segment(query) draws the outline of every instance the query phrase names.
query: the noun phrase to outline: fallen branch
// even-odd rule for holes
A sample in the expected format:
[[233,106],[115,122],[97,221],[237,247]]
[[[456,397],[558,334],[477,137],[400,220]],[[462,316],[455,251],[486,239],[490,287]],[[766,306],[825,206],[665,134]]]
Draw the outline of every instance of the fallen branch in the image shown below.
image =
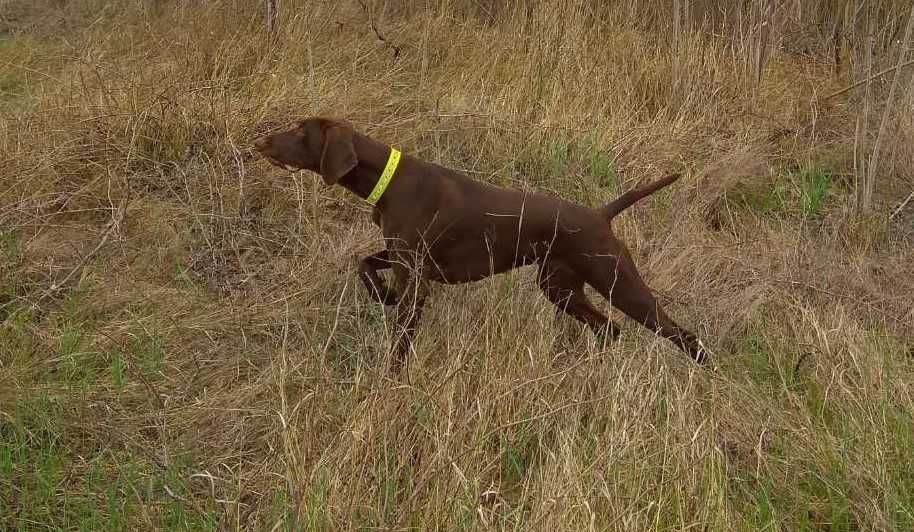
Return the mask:
[[912,192],[893,212],[888,219],[890,220],[894,219],[908,204],[914,197],[914,192]]
[[894,71],[914,64],[914,60],[910,60],[886,69],[870,76],[836,92],[835,92],[824,97],[826,100],[840,95],[850,91],[862,85]]
[[52,283],[50,287],[38,298],[38,303],[53,295],[67,284],[73,276],[83,268],[90,258],[96,255],[107,242],[111,234],[118,226],[123,216],[126,203],[117,210],[119,211],[115,216],[108,224],[95,248],[84,256],[69,272],[61,281]]

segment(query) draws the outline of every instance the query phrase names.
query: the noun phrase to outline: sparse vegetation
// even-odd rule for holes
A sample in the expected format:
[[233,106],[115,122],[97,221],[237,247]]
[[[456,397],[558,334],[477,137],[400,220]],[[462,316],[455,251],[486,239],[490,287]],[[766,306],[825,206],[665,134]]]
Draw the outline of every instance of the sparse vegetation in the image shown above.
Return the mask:
[[830,189],[834,179],[831,171],[823,167],[813,167],[801,169],[789,169],[778,175],[772,182],[760,189],[751,189],[735,190],[734,197],[736,204],[759,214],[775,217],[791,216],[805,220],[814,220],[821,216]]
[[[603,2],[584,0],[278,2],[270,18],[264,2],[199,2],[10,0],[0,3],[0,526],[3,530],[333,530],[366,528],[432,530],[910,530],[914,525],[914,268],[912,182],[914,130],[908,25],[911,1],[855,2]],[[710,343],[719,372],[701,371],[674,349],[624,320],[621,340],[605,345],[552,311],[527,270],[434,292],[406,379],[395,380],[377,371],[391,338],[389,317],[361,291],[353,260],[382,246],[364,204],[306,174],[290,175],[254,158],[248,148],[255,135],[312,113],[338,116],[407,151],[497,184],[544,190],[593,206],[668,171],[681,171],[683,180],[613,222],[666,306]]]

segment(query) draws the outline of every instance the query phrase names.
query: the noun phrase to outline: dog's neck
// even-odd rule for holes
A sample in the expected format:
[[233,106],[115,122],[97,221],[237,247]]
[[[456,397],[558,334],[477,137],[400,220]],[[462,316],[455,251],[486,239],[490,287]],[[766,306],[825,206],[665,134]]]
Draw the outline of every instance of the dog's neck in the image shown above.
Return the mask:
[[[339,180],[337,183],[363,199],[368,198],[378,181],[387,163],[391,150],[390,146],[380,143],[360,134],[356,133],[353,138],[353,143],[358,159],[357,165],[348,173]],[[377,206],[381,208],[384,201],[383,195]],[[395,173],[392,181],[396,181],[399,177]]]

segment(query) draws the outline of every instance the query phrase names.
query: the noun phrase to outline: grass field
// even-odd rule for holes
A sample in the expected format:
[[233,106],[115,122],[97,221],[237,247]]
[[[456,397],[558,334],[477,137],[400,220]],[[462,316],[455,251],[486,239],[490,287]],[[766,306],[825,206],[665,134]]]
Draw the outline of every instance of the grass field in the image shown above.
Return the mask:
[[[776,15],[746,6],[767,2],[651,2],[436,0],[428,2],[282,1],[275,35],[265,31],[263,1],[4,0],[0,10],[0,530],[325,530],[358,529],[469,530],[914,530],[914,205],[914,91],[910,66],[841,92],[859,80],[913,58],[905,31],[910,2],[886,1],[855,11],[858,1],[776,2]],[[556,317],[527,268],[471,285],[434,289],[406,378],[377,371],[391,340],[391,319],[357,284],[355,261],[382,246],[365,204],[307,173],[290,175],[254,157],[249,148],[255,135],[312,115],[336,116],[410,153],[496,184],[543,191],[594,206],[670,170],[682,171],[683,180],[623,213],[613,224],[669,313],[711,347],[718,372],[701,370],[670,345],[622,317],[622,339],[605,347],[571,320]],[[831,9],[845,17],[841,39],[832,29]]]

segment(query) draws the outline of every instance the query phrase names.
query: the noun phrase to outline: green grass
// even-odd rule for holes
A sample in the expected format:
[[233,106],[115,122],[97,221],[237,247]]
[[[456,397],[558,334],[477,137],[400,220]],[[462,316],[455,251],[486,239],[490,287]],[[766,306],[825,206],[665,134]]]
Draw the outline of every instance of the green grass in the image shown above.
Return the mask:
[[776,530],[778,523],[778,511],[774,500],[773,499],[775,489],[773,484],[769,481],[758,485],[756,491],[750,495],[749,503],[746,508],[744,525],[747,530]]
[[304,529],[312,531],[333,530],[333,519],[330,512],[330,506],[332,503],[330,497],[329,474],[323,469],[317,470],[317,478],[313,480],[305,496],[304,504],[305,508],[303,521]]
[[567,170],[573,157],[571,140],[561,136],[560,136],[545,144],[543,152],[545,175],[550,178],[562,177]]
[[[293,506],[287,491],[283,489],[278,489],[272,494],[271,505],[269,514],[271,523],[279,526],[275,529],[285,532],[297,532],[301,529],[297,524],[297,520]],[[320,514],[309,508],[306,515],[306,523],[318,525]],[[309,525],[308,530],[324,530],[316,526],[312,529]]]
[[525,429],[519,429],[509,436],[501,436],[500,441],[502,464],[502,476],[507,486],[514,487],[523,482],[526,474],[535,461],[537,449],[537,435]]
[[136,525],[140,506],[158,505],[162,512],[159,526],[169,530],[216,530],[216,503],[210,500],[202,509],[187,502],[192,495],[188,483],[194,464],[190,453],[176,451],[171,462],[164,468],[149,462],[138,450],[126,455],[107,449],[81,449],[77,438],[79,415],[68,397],[36,392],[17,400],[11,421],[0,417],[0,529],[19,529],[39,523],[53,529],[120,530],[132,528]]
[[21,68],[17,68],[22,56],[28,53],[24,49],[25,43],[16,39],[7,37],[0,37],[0,58],[5,64],[0,64],[0,102],[4,102],[14,100],[23,94],[26,81]]
[[155,379],[161,378],[165,360],[165,342],[163,338],[154,332],[138,326],[130,336],[129,347],[129,353],[131,358],[136,361],[146,377]]
[[788,203],[788,189],[785,182],[778,179],[768,189],[761,191],[741,191],[736,193],[734,200],[737,205],[746,209],[762,215],[773,216],[783,215],[787,211]]
[[914,529],[914,477],[911,473],[914,469],[914,413],[897,405],[897,394],[901,392],[898,381],[904,382],[908,373],[914,365],[914,361],[908,352],[904,343],[880,327],[876,327],[867,337],[870,350],[882,356],[881,379],[885,384],[881,389],[882,394],[878,410],[879,417],[883,420],[886,437],[884,443],[887,449],[891,490],[886,494],[897,531]]
[[585,173],[585,178],[589,177],[593,178],[599,187],[612,194],[616,194],[620,192],[620,180],[616,164],[616,160],[614,156],[600,147],[596,139],[591,136],[582,142],[580,150],[582,154],[582,159],[586,162]]
[[58,358],[62,381],[70,385],[86,389],[95,383],[99,369],[98,366],[101,361],[101,354],[92,349],[92,340],[91,333],[85,330],[81,324],[75,323],[68,323],[63,326],[59,342],[59,353]]
[[762,463],[757,476],[754,470],[746,471],[744,480],[731,483],[735,491],[731,492],[731,502],[737,502],[741,506],[742,530],[836,530],[847,531],[859,529],[852,500],[852,485],[848,469],[850,462],[847,456],[829,451],[822,455],[810,456],[803,447],[805,435],[786,434],[777,437],[767,453],[772,459]]
[[17,232],[0,230],[0,321],[5,320],[16,314],[17,309],[21,308],[22,302],[18,300],[25,288],[25,284],[19,273],[22,257],[20,236]]
[[111,365],[109,370],[111,381],[115,389],[119,392],[123,391],[127,383],[126,365],[123,357],[120,352],[114,352],[111,357]]
[[506,528],[522,525],[530,511],[531,500],[525,490],[538,464],[543,438],[541,422],[526,422],[505,430],[498,437],[500,460],[500,470],[498,480],[500,495],[508,504],[497,513],[501,527]]
[[[83,283],[66,294],[56,313],[37,318],[13,302],[0,325],[0,370],[20,370],[10,404],[0,403],[0,529],[29,529],[38,524],[52,529],[121,530],[135,528],[140,507],[159,506],[153,525],[171,530],[214,530],[216,526],[216,502],[194,503],[188,480],[195,467],[193,456],[175,444],[165,444],[174,457],[165,467],[153,463],[141,449],[115,450],[110,442],[90,444],[81,430],[91,407],[87,399],[110,385],[122,392],[127,382],[126,360],[118,351],[108,358],[94,347],[97,336],[95,329],[106,317],[93,311],[87,299],[94,285]],[[164,357],[163,341],[158,335],[136,333],[130,345],[130,353],[151,376],[162,370]],[[34,331],[41,329],[51,332],[48,344],[35,339]],[[7,257],[11,257],[8,238],[5,249]]]
[[744,343],[741,354],[744,361],[744,367],[753,383],[772,390],[777,390],[783,387],[784,381],[781,367],[782,361],[782,355],[775,350],[770,341],[765,335],[765,325],[754,325],[749,333],[744,339]]
[[5,29],[9,21],[9,11],[15,11],[9,6],[18,2],[7,2],[4,6],[5,15],[1,23],[4,30],[0,35],[0,112],[21,113],[34,109],[39,103],[33,90],[56,76],[58,69],[63,62],[58,54],[59,50],[51,40],[38,37],[27,32],[9,31]]
[[[881,404],[868,406],[869,411],[860,411],[835,392],[839,384],[831,381],[823,382],[813,377],[793,377],[792,385],[786,387],[785,370],[777,370],[791,358],[765,336],[765,330],[773,330],[772,325],[755,324],[746,337],[742,352],[746,369],[756,389],[752,394],[765,390],[771,393],[780,415],[796,416],[797,422],[812,421],[801,433],[786,432],[778,436],[767,453],[771,458],[760,470],[761,475],[737,487],[743,495],[743,528],[747,530],[775,529],[852,531],[861,529],[854,470],[885,467],[890,491],[876,495],[889,510],[892,530],[909,530],[914,512],[914,482],[910,473],[914,464],[914,420],[909,411],[899,406],[893,393],[892,375],[910,366],[901,343],[886,333],[868,334],[867,351],[884,360]],[[862,432],[870,415],[881,419],[885,426],[878,430],[886,437],[874,440]]]
[[891,506],[891,512],[897,530],[907,530],[914,529],[914,476],[910,475],[914,468],[914,416],[911,412],[897,408],[889,404],[884,404],[882,408],[886,423],[887,444],[889,451],[891,467],[889,473],[891,490],[886,495]]
[[807,464],[813,469],[802,469],[802,473],[795,478],[790,478],[788,485],[776,479],[785,472],[778,472],[774,475],[767,475],[754,482],[755,487],[746,493],[743,528],[747,530],[832,530],[846,532],[860,528],[854,521],[848,479],[841,460],[831,460],[824,469],[821,463]]
[[[326,359],[337,375],[343,378],[352,375],[360,365],[373,365],[386,354],[383,346],[376,339],[384,335],[385,323],[385,308],[365,294],[360,294],[361,298],[357,306],[340,313],[339,322],[332,337],[328,334],[333,330],[332,321],[327,324],[327,335],[315,338],[314,348],[318,350],[327,345]],[[327,316],[328,320],[336,320],[335,314]]]
[[819,167],[814,167],[799,172],[792,177],[795,184],[803,218],[808,219],[814,219],[821,216],[826,199],[834,178],[829,170]]
[[[509,164],[508,171],[512,178],[526,182],[538,189],[560,194],[563,198],[590,206],[601,205],[621,192],[621,183],[615,156],[601,147],[594,133],[577,136],[573,136],[560,132],[555,132],[541,144],[526,148],[520,155]],[[509,186],[513,183],[501,183]]]
[[22,78],[10,72],[2,72],[0,75],[0,101],[13,99],[20,95],[24,85],[24,82]]
[[738,206],[764,216],[778,218],[793,217],[805,220],[817,220],[823,216],[829,194],[833,189],[834,173],[826,167],[814,165],[802,168],[788,168],[762,189],[736,191],[732,201]]

